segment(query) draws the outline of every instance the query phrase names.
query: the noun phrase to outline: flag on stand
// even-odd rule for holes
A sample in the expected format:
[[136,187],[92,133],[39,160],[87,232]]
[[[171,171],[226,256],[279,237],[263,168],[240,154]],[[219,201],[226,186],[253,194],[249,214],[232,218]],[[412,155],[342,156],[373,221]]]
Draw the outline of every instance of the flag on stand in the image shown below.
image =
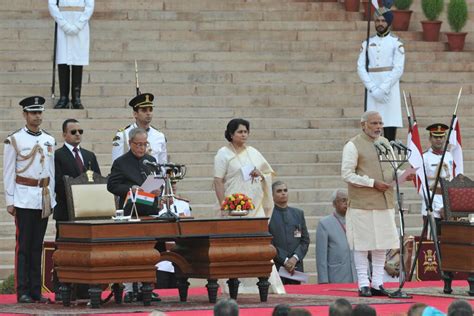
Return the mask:
[[[156,195],[143,191],[137,191],[135,195],[135,203],[145,205],[152,206],[154,202]],[[131,190],[130,190],[127,195],[126,199],[124,203],[124,207],[129,201],[133,201],[131,194]]]
[[464,170],[463,165],[463,159],[462,142],[461,137],[460,126],[457,116],[453,123],[453,129],[450,136],[449,143],[451,147],[449,152],[452,154],[454,162],[453,170],[454,174],[453,176],[457,176],[459,174],[463,174]]
[[409,131],[407,139],[407,147],[411,150],[411,154],[408,160],[412,167],[416,169],[416,176],[413,181],[418,193],[421,194],[424,187],[425,181],[423,153],[421,145],[420,137],[416,120],[413,125]]

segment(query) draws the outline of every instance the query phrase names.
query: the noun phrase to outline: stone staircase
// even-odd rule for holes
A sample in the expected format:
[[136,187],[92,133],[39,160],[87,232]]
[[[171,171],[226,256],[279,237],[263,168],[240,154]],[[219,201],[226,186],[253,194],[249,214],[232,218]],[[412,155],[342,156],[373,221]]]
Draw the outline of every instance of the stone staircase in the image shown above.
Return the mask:
[[[56,137],[59,146],[63,146],[60,127],[63,120],[72,117],[78,119],[85,130],[83,146],[96,152],[103,173],[109,173],[111,143],[115,130],[131,123],[131,110],[127,105],[135,90],[134,59],[138,62],[141,92],[154,92],[157,106],[153,124],[167,135],[170,160],[188,165],[188,176],[179,185],[179,192],[191,200],[196,218],[214,216],[215,197],[212,187],[212,164],[216,150],[225,144],[223,133],[227,121],[234,117],[245,117],[251,121],[251,144],[260,150],[275,169],[278,178],[288,182],[292,204],[305,210],[312,241],[305,263],[306,270],[315,276],[314,237],[318,220],[332,211],[330,197],[333,190],[344,185],[339,175],[342,146],[348,138],[357,133],[363,105],[363,89],[355,70],[360,44],[366,35],[366,22],[362,21],[362,13],[347,13],[338,2],[296,2],[289,0],[97,0],[95,12],[91,22],[91,65],[85,68],[83,83],[83,101],[87,110],[53,110],[49,99],[43,127]],[[401,87],[412,94],[419,125],[424,127],[435,121],[449,122],[459,88],[463,86],[463,95],[458,113],[462,127],[466,174],[472,177],[474,169],[474,114],[472,108],[474,101],[474,37],[469,33],[465,52],[455,53],[447,52],[444,34],[438,43],[422,42],[419,21],[423,19],[419,0],[412,5],[414,13],[409,31],[398,33],[406,45],[406,65]],[[18,102],[23,97],[36,94],[50,97],[53,22],[49,16],[45,3],[33,0],[0,1],[0,129],[1,140],[24,124]],[[0,280],[12,273],[15,228],[11,216],[6,213],[1,180],[0,209]],[[406,219],[407,233],[416,235],[420,230],[419,199],[409,184],[402,187],[409,212]],[[51,219],[46,239],[54,240],[54,223]],[[472,18],[464,28],[469,32],[474,31]],[[406,129],[400,129],[399,138],[406,139]],[[427,134],[422,131],[423,143],[427,147]],[[468,0],[473,17],[474,0]],[[442,30],[448,31],[446,21]]]

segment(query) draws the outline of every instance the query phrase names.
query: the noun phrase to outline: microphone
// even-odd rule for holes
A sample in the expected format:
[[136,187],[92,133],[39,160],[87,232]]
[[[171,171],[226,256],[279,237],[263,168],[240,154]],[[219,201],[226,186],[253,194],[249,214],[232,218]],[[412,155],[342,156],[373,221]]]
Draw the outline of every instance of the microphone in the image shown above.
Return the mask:
[[390,144],[394,150],[396,149],[398,153],[398,155],[400,155],[403,149],[403,148],[399,146],[399,144],[395,141],[391,140],[393,141],[390,141]]
[[375,141],[374,143],[374,147],[375,147],[379,156],[379,160],[382,160],[383,158],[384,152],[384,148],[381,143],[380,141]]
[[157,168],[159,167],[159,164],[155,162],[151,161],[147,160],[149,159],[144,159],[142,163],[146,166],[151,166]]

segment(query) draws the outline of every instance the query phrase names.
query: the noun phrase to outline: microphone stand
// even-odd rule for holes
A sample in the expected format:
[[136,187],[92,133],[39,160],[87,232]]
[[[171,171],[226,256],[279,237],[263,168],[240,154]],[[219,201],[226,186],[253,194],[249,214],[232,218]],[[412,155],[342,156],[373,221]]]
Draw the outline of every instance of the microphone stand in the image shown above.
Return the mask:
[[397,205],[398,205],[400,224],[399,230],[400,250],[399,287],[396,291],[389,293],[389,298],[403,298],[408,299],[413,297],[402,291],[402,289],[406,280],[406,273],[404,265],[404,218],[403,201],[402,196],[400,192],[399,183],[397,173],[401,166],[408,161],[409,156],[411,152],[408,150],[402,150],[398,147],[398,153],[396,157],[394,152],[388,148],[384,151],[377,146],[375,146],[378,153],[380,163],[390,163],[390,164],[394,171],[394,177],[396,189]]

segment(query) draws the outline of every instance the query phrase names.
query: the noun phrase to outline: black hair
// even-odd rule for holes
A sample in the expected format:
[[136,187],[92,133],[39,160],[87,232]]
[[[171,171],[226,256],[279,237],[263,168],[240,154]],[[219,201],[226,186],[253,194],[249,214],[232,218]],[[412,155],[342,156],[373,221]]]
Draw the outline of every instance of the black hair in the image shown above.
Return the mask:
[[225,137],[230,143],[232,140],[232,136],[238,128],[240,125],[244,125],[247,129],[248,132],[250,132],[250,125],[249,121],[246,120],[241,118],[235,118],[237,119],[233,119],[228,122],[225,133]]
[[79,121],[73,118],[69,118],[71,119],[67,119],[63,122],[62,127],[63,134],[64,133],[66,133],[67,128],[67,124],[70,123],[79,123]]

